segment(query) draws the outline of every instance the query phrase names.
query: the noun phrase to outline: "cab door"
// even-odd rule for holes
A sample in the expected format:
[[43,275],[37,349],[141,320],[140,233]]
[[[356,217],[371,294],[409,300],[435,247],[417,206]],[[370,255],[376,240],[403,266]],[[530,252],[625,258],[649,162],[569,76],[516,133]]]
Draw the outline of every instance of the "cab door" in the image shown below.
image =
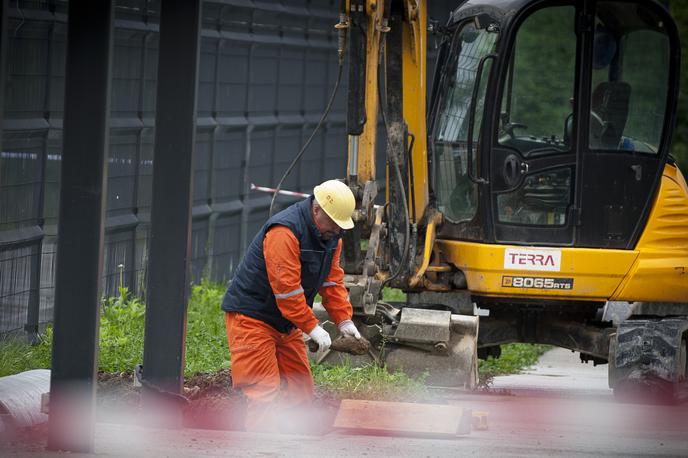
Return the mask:
[[580,224],[577,229],[576,246],[633,249],[643,230],[656,195],[669,148],[677,95],[677,72],[679,49],[674,23],[663,8],[654,2],[597,1],[586,17],[584,84],[587,91],[582,108],[587,116],[582,117],[580,141]]
[[676,93],[677,38],[673,22],[661,7],[651,2],[590,1],[586,2],[535,2],[516,19],[500,52],[504,59],[499,78],[501,89],[493,119],[489,168],[491,217],[497,243],[622,248],[633,248],[642,231],[666,161],[674,108],[671,95]]
[[577,181],[577,157],[574,127],[575,96],[578,79],[577,57],[579,52],[576,19],[579,12],[574,2],[568,5],[558,2],[556,6],[541,6],[522,14],[515,24],[515,39],[505,42],[502,54],[504,60],[501,76],[501,98],[498,102],[499,109],[493,122],[495,126],[490,164],[490,187],[492,215],[495,242],[502,243],[544,245],[572,245],[575,237],[575,201]]

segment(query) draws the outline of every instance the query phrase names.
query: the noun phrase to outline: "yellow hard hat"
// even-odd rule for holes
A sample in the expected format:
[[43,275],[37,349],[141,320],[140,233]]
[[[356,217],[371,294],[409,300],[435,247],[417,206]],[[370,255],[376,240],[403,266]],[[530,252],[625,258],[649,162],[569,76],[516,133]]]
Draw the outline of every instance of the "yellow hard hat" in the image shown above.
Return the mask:
[[354,227],[354,223],[351,217],[355,207],[355,198],[350,188],[345,184],[337,180],[328,180],[315,187],[313,191],[316,200],[320,206],[325,212],[337,225],[343,229],[350,229]]

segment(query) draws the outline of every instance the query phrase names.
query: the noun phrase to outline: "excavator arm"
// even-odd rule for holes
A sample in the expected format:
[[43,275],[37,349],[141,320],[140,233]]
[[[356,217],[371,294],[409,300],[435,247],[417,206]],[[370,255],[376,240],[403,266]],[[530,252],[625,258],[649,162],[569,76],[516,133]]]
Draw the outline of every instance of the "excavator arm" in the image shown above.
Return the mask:
[[[359,200],[354,220],[358,221],[356,234],[349,237],[349,249],[345,250],[347,272],[357,274],[363,273],[363,259],[367,257],[356,241],[369,236],[376,219],[374,208],[376,195],[384,189],[385,207],[383,217],[385,228],[382,245],[374,246],[378,260],[376,276],[379,280],[401,287],[406,286],[416,272],[414,251],[419,223],[423,224],[429,201],[426,112],[427,11],[425,2],[414,0],[393,1],[351,0],[343,2],[339,28],[348,34],[349,77],[347,121],[348,145],[348,183]],[[387,140],[383,148],[378,148],[381,138]],[[384,171],[375,169],[379,165],[384,165]]]
[[[349,71],[347,122],[348,146],[347,181],[358,201],[354,217],[356,227],[345,235],[343,258],[347,285],[359,327],[372,344],[371,352],[364,359],[384,363],[389,367],[419,374],[431,371],[431,382],[473,388],[477,383],[477,341],[478,319],[444,310],[422,309],[381,301],[383,288],[389,286],[405,289],[418,286],[428,287],[423,274],[434,268],[430,265],[436,227],[441,221],[441,215],[429,207],[428,165],[426,120],[427,2],[420,0],[348,0],[341,3],[340,20],[336,27],[346,37]],[[380,147],[383,137],[387,143]]]

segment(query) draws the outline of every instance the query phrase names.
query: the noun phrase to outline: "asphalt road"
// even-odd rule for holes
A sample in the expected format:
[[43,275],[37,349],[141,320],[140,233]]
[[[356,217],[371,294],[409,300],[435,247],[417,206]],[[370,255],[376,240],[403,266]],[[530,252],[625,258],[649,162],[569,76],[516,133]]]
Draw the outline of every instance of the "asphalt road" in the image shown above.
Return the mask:
[[[352,435],[341,432],[331,432],[323,436],[255,434],[239,432],[196,430],[152,430],[133,425],[98,423],[96,430],[95,454],[87,456],[147,456],[186,457],[190,456],[243,457],[308,457],[327,458],[350,457],[386,457],[527,456],[531,457],[606,456],[688,456],[688,405],[676,407],[654,407],[616,403],[606,384],[606,366],[595,367],[579,363],[577,355],[564,350],[554,350],[544,355],[537,366],[523,374],[496,378],[489,393],[468,394],[449,389],[434,389],[438,401],[487,413],[488,429],[449,439],[363,435]],[[10,448],[0,447],[0,456],[57,456],[40,450],[18,452]]]

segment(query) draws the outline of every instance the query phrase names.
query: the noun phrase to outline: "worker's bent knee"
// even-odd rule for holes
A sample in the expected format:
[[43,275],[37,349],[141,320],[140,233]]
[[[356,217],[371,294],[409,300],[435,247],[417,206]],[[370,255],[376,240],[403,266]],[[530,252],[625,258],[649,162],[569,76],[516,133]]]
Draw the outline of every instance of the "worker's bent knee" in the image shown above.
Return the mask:
[[277,360],[272,352],[263,349],[256,351],[236,351],[231,353],[232,382],[235,388],[240,388],[249,399],[259,399],[270,401],[276,397],[280,389],[281,380]]

